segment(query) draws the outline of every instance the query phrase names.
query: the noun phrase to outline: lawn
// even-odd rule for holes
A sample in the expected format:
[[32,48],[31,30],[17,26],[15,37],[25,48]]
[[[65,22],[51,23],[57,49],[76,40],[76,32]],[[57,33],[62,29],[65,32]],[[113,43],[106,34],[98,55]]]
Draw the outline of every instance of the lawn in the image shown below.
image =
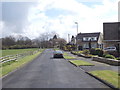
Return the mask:
[[68,56],[68,54],[67,53],[63,53],[64,56]]
[[108,70],[99,70],[95,71],[92,71],[88,73],[94,74],[93,75],[98,77],[99,78],[104,80],[109,83],[113,85],[117,88],[120,88],[120,74],[118,77],[118,73],[114,71]]
[[69,60],[69,61],[77,66],[86,66],[95,65],[93,64],[85,61],[79,60]]
[[52,50],[61,50],[59,48],[55,48]]
[[77,58],[70,56],[66,56],[65,54],[64,58],[67,59],[75,59]]
[[[11,55],[17,54],[24,53],[28,51],[34,51],[38,49],[39,48],[32,48],[30,49],[14,49],[2,50],[2,56]],[[1,49],[0,51],[1,53]]]
[[29,62],[31,61],[40,54],[43,50],[40,50],[40,51],[33,55],[30,55],[18,60],[19,61],[14,61],[16,62],[9,64],[11,65],[6,65],[0,68],[0,71],[2,68],[2,72],[0,72],[0,77],[1,77],[9,73],[10,72],[11,72],[16,69],[22,66],[23,65],[24,65]]

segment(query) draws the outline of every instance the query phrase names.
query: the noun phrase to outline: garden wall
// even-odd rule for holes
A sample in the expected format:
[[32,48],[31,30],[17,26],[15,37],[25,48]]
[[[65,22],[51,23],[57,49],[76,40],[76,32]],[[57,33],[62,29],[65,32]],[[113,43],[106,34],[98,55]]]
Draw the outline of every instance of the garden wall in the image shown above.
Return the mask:
[[120,60],[108,59],[109,58],[97,57],[93,57],[93,59],[91,60],[96,61],[108,64],[116,66],[119,66],[120,64]]

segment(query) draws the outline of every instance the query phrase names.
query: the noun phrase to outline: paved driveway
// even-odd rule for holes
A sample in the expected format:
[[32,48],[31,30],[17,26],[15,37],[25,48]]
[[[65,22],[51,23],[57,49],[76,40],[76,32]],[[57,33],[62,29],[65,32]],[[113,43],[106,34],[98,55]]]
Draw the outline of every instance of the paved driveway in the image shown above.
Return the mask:
[[38,56],[38,58],[37,58],[25,66],[13,73],[4,78],[3,79],[3,88],[108,88],[107,86],[90,76],[88,75],[78,67],[76,67],[71,64],[67,61],[63,59],[53,59],[52,56],[53,51],[52,49],[48,49],[44,51],[42,55]]

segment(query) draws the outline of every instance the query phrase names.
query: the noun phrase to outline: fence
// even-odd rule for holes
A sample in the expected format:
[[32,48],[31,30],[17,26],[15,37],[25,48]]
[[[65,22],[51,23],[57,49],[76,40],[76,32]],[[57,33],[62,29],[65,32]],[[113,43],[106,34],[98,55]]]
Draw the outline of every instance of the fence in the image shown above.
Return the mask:
[[28,55],[32,55],[38,52],[39,51],[41,50],[39,49],[35,51],[30,51],[23,53],[13,55],[9,55],[2,57],[0,57],[0,63],[3,63],[1,64],[12,61],[17,61],[19,59],[24,57]]

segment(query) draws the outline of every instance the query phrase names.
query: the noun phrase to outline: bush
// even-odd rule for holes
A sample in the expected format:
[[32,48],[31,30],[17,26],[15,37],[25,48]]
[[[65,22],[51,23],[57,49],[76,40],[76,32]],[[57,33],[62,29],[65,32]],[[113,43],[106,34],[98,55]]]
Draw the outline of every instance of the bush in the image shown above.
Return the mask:
[[96,48],[97,49],[92,49],[90,50],[90,54],[94,55],[98,55],[98,56],[102,57],[104,53],[102,49]]
[[86,55],[90,54],[90,51],[88,50],[83,50],[83,52],[82,53]]
[[118,60],[120,60],[120,57],[117,57],[119,58],[115,58]]
[[14,46],[9,46],[9,49],[21,49],[32,48],[32,46],[26,45],[12,45]]
[[113,55],[107,54],[103,56],[106,58],[115,59],[116,59]]
[[90,48],[90,54],[95,55],[97,55],[96,51],[93,47],[91,50]]

